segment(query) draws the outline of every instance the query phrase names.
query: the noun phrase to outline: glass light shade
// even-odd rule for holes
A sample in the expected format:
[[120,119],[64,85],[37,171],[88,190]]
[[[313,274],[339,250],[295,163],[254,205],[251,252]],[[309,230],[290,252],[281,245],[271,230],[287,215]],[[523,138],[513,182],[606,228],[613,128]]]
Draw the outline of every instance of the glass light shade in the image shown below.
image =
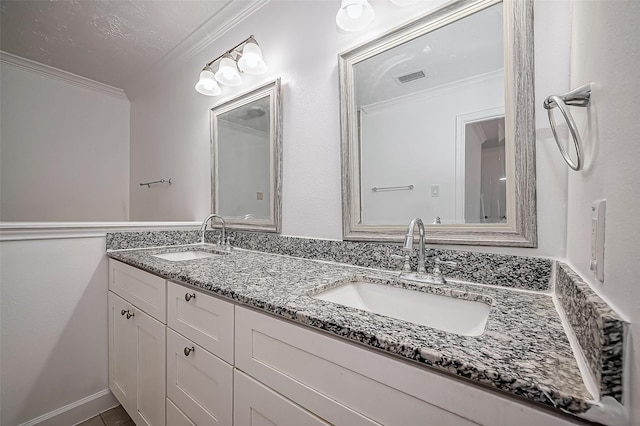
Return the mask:
[[201,71],[199,80],[195,86],[196,91],[204,95],[211,96],[216,96],[220,94],[221,90],[214,78],[214,74],[211,69],[211,68],[207,67]]
[[226,85],[231,86],[237,86],[241,85],[242,81],[241,77],[238,70],[236,63],[231,56],[227,54],[221,60],[218,71],[215,74],[215,79],[219,82]]
[[244,47],[242,51],[242,55],[238,61],[238,67],[247,74],[258,75],[265,73],[267,69],[267,67],[262,57],[262,53],[260,48],[254,41],[249,41]]
[[336,16],[336,24],[342,29],[346,31],[358,31],[363,29],[369,25],[373,21],[375,14],[372,7],[367,0],[342,0],[341,6]]

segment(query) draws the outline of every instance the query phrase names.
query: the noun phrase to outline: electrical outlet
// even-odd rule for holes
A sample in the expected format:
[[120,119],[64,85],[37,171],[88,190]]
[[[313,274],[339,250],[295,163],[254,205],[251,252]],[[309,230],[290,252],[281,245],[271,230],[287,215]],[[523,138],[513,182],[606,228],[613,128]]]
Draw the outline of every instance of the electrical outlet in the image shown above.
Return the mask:
[[433,185],[431,185],[431,197],[439,197],[439,193],[440,193],[439,189],[439,185],[435,184]]
[[594,273],[600,282],[604,282],[604,240],[605,226],[606,200],[596,200],[592,205],[591,210],[591,257],[590,268]]

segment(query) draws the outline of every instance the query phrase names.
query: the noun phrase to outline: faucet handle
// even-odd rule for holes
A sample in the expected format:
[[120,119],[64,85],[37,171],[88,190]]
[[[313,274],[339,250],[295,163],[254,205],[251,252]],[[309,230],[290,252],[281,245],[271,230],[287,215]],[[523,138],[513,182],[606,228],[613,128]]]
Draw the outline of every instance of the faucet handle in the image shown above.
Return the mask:
[[458,263],[454,261],[442,261],[440,258],[436,257],[434,261],[435,264],[438,265],[442,264],[445,265],[452,267],[457,267],[458,265]]
[[440,284],[444,284],[447,282],[443,276],[440,266],[442,264],[447,265],[451,267],[457,267],[457,262],[449,261],[443,261],[439,258],[437,256],[434,260],[434,264],[435,264],[433,269],[432,278],[434,282]]
[[390,257],[393,259],[399,260],[403,260],[404,262],[402,269],[402,272],[411,272],[410,259],[410,258],[409,254],[406,254],[402,256],[400,255],[391,255]]
[[[453,261],[443,261],[439,258],[437,256],[434,260],[434,264],[435,264],[433,271],[433,276],[438,279],[442,278],[442,272],[439,265],[446,265],[454,268],[458,266],[458,263]],[[443,278],[442,280],[443,284],[445,282]]]

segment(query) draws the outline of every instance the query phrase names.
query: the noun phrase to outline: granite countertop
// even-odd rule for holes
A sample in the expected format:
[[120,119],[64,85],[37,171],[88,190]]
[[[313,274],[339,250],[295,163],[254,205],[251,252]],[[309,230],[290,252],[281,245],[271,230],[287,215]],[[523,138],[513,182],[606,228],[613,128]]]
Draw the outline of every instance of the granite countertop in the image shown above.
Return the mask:
[[[451,281],[442,285],[419,285],[399,278],[398,273],[335,263],[236,249],[231,254],[179,262],[165,260],[152,256],[160,253],[189,250],[214,251],[212,245],[192,245],[180,247],[109,251],[109,257],[177,282],[198,287],[209,292],[302,324],[327,331],[341,337],[459,376],[575,414],[586,412],[595,402],[585,386],[573,353],[550,294]],[[312,298],[318,291],[363,277],[371,281],[433,293],[490,303],[491,307],[484,333],[479,336],[464,336]]]

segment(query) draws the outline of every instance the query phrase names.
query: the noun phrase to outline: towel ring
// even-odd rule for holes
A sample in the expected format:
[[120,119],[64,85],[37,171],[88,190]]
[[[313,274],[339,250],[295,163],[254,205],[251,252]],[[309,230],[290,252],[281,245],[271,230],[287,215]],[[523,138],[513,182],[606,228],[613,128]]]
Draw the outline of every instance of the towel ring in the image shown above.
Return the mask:
[[[590,106],[591,84],[587,84],[576,89],[564,95],[552,95],[546,98],[543,104],[544,108],[547,109],[551,129],[560,152],[568,166],[575,171],[581,170],[583,165],[582,142],[574,120],[567,106],[572,106],[585,107]],[[577,158],[575,163],[570,157],[567,151],[560,142],[556,130],[556,125],[552,109],[558,107],[564,118],[567,124],[574,143]]]

